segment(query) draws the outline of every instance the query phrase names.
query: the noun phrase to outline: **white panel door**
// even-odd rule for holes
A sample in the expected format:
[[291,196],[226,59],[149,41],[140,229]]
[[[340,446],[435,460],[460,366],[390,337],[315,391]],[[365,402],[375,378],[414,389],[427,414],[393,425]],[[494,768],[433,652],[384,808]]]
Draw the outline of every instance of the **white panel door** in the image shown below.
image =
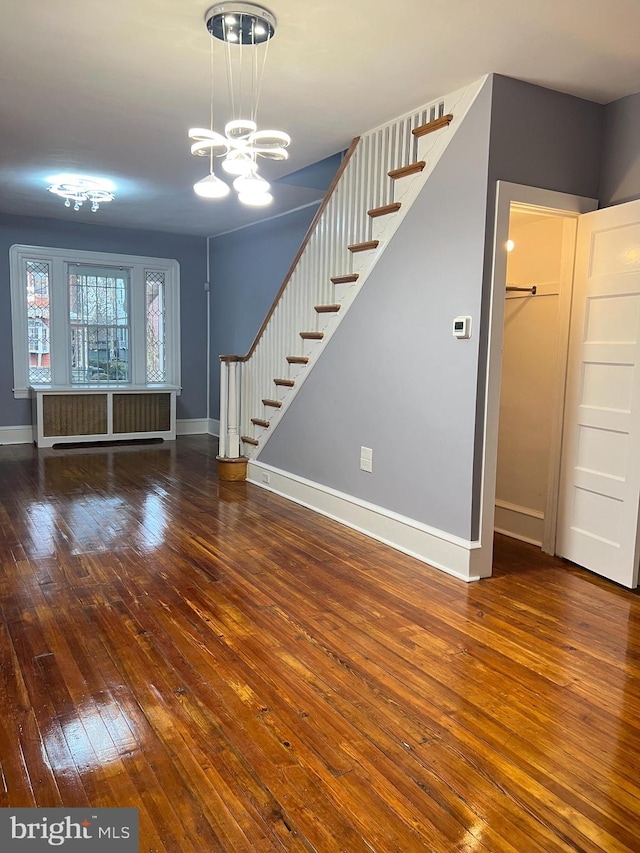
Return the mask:
[[556,553],[630,589],[638,585],[638,544],[640,481],[640,200],[583,215],[579,221],[567,381]]

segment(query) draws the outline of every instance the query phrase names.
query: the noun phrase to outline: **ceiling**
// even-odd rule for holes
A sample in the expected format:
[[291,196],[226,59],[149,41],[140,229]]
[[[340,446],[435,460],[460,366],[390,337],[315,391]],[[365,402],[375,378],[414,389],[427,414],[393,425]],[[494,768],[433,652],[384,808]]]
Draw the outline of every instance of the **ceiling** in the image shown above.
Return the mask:
[[[0,38],[0,212],[198,235],[218,234],[317,200],[319,191],[289,183],[274,185],[275,201],[267,211],[245,209],[233,198],[210,202],[196,197],[191,187],[206,171],[206,161],[190,155],[187,128],[209,124],[210,41],[203,15],[212,2],[200,0],[2,0],[3,24]],[[258,126],[283,128],[293,137],[288,162],[267,164],[261,171],[272,182],[347,147],[352,137],[493,71],[604,103],[640,90],[640,3],[636,0],[538,0],[526,3],[509,0],[351,0],[267,0],[279,24],[269,48]],[[47,191],[46,178],[61,171],[102,175],[115,182],[117,199],[94,214],[85,207],[76,213]],[[226,121],[226,85],[221,77],[215,100],[216,127]]]

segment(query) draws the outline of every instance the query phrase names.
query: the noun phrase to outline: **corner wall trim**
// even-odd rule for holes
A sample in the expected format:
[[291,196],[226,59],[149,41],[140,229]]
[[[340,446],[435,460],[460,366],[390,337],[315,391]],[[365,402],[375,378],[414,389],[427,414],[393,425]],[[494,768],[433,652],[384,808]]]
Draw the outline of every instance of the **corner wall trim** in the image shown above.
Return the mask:
[[219,419],[211,419],[211,417],[208,421],[208,426],[207,433],[216,437],[219,437],[220,433],[220,423]]
[[33,429],[31,425],[26,425],[22,426],[0,426],[0,445],[19,444],[28,444],[33,442]]
[[433,528],[389,510],[257,461],[250,460],[247,477],[248,481],[308,508],[373,538],[389,546],[466,582],[479,580],[481,575],[471,573],[472,554],[479,547],[479,543],[462,539]]

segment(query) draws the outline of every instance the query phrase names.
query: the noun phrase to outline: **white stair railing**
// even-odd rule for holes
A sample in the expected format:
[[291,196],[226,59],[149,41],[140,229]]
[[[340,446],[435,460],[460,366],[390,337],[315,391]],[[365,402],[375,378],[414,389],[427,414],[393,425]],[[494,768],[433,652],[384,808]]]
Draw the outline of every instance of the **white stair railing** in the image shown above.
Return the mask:
[[[344,312],[345,304],[338,315],[317,313],[314,307],[344,301],[337,298],[332,278],[350,274],[354,269],[354,255],[348,247],[369,241],[376,232],[368,211],[393,202],[394,182],[387,173],[422,159],[428,163],[417,179],[423,185],[448,143],[451,133],[443,135],[439,132],[419,138],[411,131],[448,114],[454,114],[454,129],[474,99],[482,80],[455,93],[436,100],[354,140],[341,169],[315,219],[270,312],[247,356],[221,356],[221,399],[220,456],[233,458],[241,452],[240,436],[260,438],[268,427],[252,424],[252,418],[272,422],[279,417],[293,395],[294,388],[285,388],[282,408],[266,412],[262,400],[276,398],[275,378],[295,379],[296,391],[325,342],[306,342],[299,336],[302,331],[325,331],[330,335]],[[359,255],[357,291],[375,261],[371,260],[364,268]],[[307,357],[310,364],[288,364],[287,356]],[[254,457],[258,448],[248,442],[243,454]],[[412,200],[403,198],[403,216]],[[353,292],[347,302],[353,301]]]

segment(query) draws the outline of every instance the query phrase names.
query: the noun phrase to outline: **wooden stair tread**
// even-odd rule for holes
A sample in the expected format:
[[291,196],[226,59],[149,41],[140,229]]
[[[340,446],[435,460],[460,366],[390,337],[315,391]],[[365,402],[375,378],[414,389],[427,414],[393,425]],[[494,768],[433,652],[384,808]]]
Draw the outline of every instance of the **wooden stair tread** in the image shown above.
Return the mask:
[[318,313],[335,313],[341,310],[341,304],[336,303],[336,304],[319,305],[315,306],[315,311]]
[[301,338],[305,340],[321,340],[324,336],[324,332],[310,331],[299,332]]
[[294,387],[295,383],[294,380],[281,378],[277,378],[273,380],[276,386],[289,387],[289,388]]
[[393,180],[399,179],[408,176],[422,172],[427,163],[423,160],[421,160],[414,163],[389,171],[388,176]]
[[307,364],[309,360],[307,356],[287,356],[286,359],[289,364]]
[[379,244],[379,240],[370,240],[372,241],[361,242],[363,243],[353,244],[348,246],[348,250],[353,253],[364,251],[372,250],[377,248]]
[[376,208],[370,209],[367,213],[370,218],[375,218],[397,212],[401,206],[401,202],[395,202]]
[[267,420],[260,418],[251,418],[251,421],[254,425],[259,426],[266,428],[268,428],[270,424]]
[[259,442],[258,439],[248,436],[241,436],[241,440],[242,442],[250,444],[254,446],[258,446]]
[[349,283],[357,281],[359,277],[359,274],[355,273],[340,276],[332,277],[330,281],[334,284],[338,284]]
[[268,407],[279,408],[282,406],[282,402],[278,400],[268,399],[262,399],[263,406],[264,405]]
[[449,125],[453,118],[453,114],[448,114],[446,115],[415,128],[411,131],[413,135],[418,138]]

